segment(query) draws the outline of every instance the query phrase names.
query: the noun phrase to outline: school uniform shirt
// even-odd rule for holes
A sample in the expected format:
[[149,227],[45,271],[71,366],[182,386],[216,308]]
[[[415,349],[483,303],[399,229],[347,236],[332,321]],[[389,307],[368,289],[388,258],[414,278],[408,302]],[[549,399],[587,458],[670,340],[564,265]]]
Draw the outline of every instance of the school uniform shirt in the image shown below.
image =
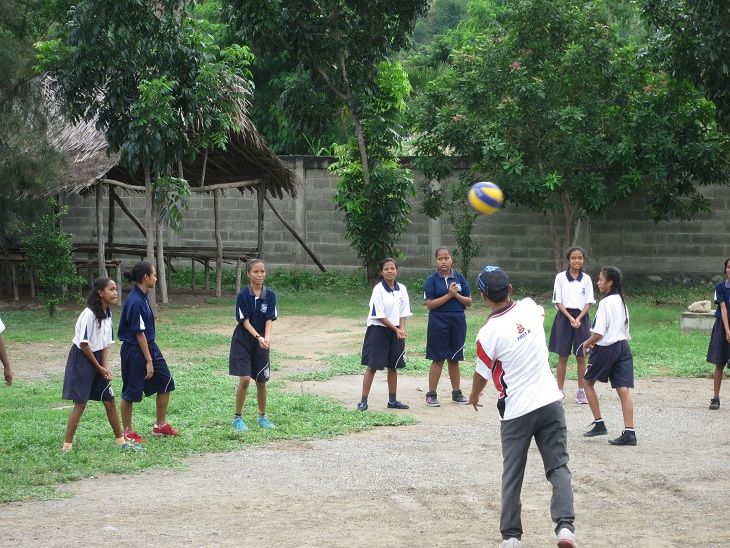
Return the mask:
[[113,335],[111,310],[107,307],[106,316],[101,322],[100,327],[94,312],[89,308],[85,308],[82,312],[77,320],[73,342],[78,348],[81,348],[81,343],[88,343],[93,353],[105,348],[114,343]]
[[[466,297],[470,297],[471,293],[469,285],[465,277],[461,274],[452,270],[450,274],[446,277],[442,277],[439,271],[435,271],[428,277],[424,283],[424,300],[430,300],[437,299],[447,294],[451,283],[456,283],[459,294]],[[456,299],[452,298],[436,309],[429,311],[429,315],[436,312],[463,312],[466,307]]]
[[5,326],[1,319],[0,320],[0,334],[2,334],[4,332],[5,328]]
[[631,340],[629,333],[628,322],[629,318],[628,314],[628,310],[619,294],[615,293],[607,296],[600,301],[593,324],[590,330],[603,336],[596,344],[600,346],[608,346],[622,340]]
[[582,310],[585,305],[595,303],[592,281],[589,275],[581,271],[575,279],[568,270],[557,274],[555,280],[552,301],[554,303],[561,303],[567,309],[575,309]]
[[544,309],[528,297],[519,301],[513,301],[503,309],[492,313],[478,334],[476,344],[476,372],[485,379],[493,381],[499,395],[497,407],[502,420],[510,420],[524,415],[544,406],[562,399],[562,395],[549,367],[548,353],[543,326],[544,318]]
[[255,293],[251,290],[250,286],[246,286],[239,292],[236,305],[236,320],[239,325],[247,319],[257,332],[263,336],[265,331],[265,325],[268,320],[277,320],[276,294],[265,286],[262,289],[260,297],[256,297]]
[[[715,285],[714,302],[717,306],[715,313],[715,318],[721,319],[721,312],[720,303],[724,302],[729,316],[730,318],[730,280],[725,280]],[[0,327],[2,326],[2,322],[0,322]],[[2,332],[1,327],[0,332]]]
[[153,313],[146,296],[139,288],[136,284],[125,300],[120,317],[117,336],[120,341],[137,344],[136,333],[144,332],[147,342],[155,341],[155,322]]
[[395,282],[393,290],[384,281],[374,286],[369,305],[369,314],[367,320],[367,326],[375,325],[385,327],[381,319],[386,318],[395,326],[399,326],[400,318],[412,316],[407,290],[405,285]]

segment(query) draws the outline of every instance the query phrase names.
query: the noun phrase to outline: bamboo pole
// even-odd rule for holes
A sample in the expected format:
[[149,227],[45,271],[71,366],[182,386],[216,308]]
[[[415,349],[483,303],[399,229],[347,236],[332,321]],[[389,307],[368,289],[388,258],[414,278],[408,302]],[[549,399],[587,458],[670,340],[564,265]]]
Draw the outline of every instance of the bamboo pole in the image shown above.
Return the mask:
[[104,247],[104,234],[103,211],[103,183],[99,181],[96,185],[96,218],[97,240],[98,273],[97,275],[107,277],[106,263],[106,259]]
[[220,210],[221,189],[217,189],[213,191],[214,205],[214,226],[216,246],[216,269],[215,292],[216,297],[221,297],[222,291],[222,277],[223,255],[223,247],[221,235]]

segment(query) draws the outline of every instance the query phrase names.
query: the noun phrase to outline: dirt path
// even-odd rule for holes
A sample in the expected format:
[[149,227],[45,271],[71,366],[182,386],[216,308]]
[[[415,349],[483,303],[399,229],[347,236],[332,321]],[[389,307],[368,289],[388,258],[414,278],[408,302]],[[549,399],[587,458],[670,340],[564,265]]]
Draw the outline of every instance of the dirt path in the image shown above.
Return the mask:
[[[378,429],[332,440],[275,443],[259,448],[187,459],[185,470],[157,471],[134,475],[109,475],[68,484],[70,499],[0,505],[0,545],[93,545],[382,546],[496,546],[499,541],[499,488],[501,468],[497,418],[491,386],[485,393],[485,407],[478,413],[467,407],[448,404],[436,409],[423,406],[425,379],[402,376],[398,394],[413,406],[409,412],[420,420],[416,426]],[[649,546],[730,546],[727,504],[730,482],[726,465],[730,454],[730,410],[707,411],[710,380],[640,379],[635,394],[639,447],[614,449],[602,438],[586,440],[580,435],[590,421],[588,409],[569,401],[566,406],[580,546]],[[279,348],[291,357],[292,366],[279,374],[318,363],[321,339],[334,350],[356,352],[363,329],[358,323],[295,320],[276,326],[288,335]],[[533,447],[523,489],[524,546],[552,546],[552,530],[548,510],[550,491]],[[358,399],[361,378],[355,375],[324,382],[297,383],[291,388],[334,397],[351,407]],[[604,387],[599,390],[611,434],[619,434],[620,416],[618,399]],[[386,389],[384,376],[376,376],[371,397],[372,408],[384,407]]]

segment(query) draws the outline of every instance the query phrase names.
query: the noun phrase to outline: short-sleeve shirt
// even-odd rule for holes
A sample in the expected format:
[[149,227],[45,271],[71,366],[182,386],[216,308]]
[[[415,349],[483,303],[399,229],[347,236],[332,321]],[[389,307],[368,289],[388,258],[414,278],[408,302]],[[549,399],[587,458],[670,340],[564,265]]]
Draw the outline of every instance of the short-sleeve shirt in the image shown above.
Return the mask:
[[499,392],[498,409],[502,420],[510,420],[524,415],[539,408],[561,399],[562,395],[552,374],[548,360],[549,355],[543,327],[544,317],[544,309],[528,297],[519,301],[513,301],[505,308],[492,313],[478,334],[476,344],[476,372],[485,379],[491,379]]
[[[715,317],[719,319],[721,318],[721,314],[720,303],[724,302],[726,305],[726,309],[730,315],[730,280],[726,280],[715,285],[714,300],[715,304],[717,304],[717,308],[715,312]],[[0,328],[0,332],[2,331]]]
[[372,293],[369,305],[369,314],[367,320],[367,326],[376,325],[385,327],[385,325],[381,320],[386,317],[393,325],[398,326],[400,322],[400,318],[412,316],[407,290],[405,285],[395,282],[393,289],[390,288],[384,280],[374,287]]
[[238,324],[248,319],[250,323],[259,334],[263,334],[265,329],[265,325],[268,320],[277,320],[276,297],[274,292],[265,286],[262,289],[262,295],[257,298],[249,286],[245,286],[238,294],[236,306],[236,319]]
[[118,330],[118,339],[124,342],[133,343],[137,342],[136,333],[144,332],[146,340],[149,342],[155,340],[155,322],[154,315],[147,299],[146,294],[139,289],[136,284],[127,297],[122,308]]
[[[461,274],[452,270],[449,276],[442,277],[439,271],[435,271],[428,277],[424,283],[424,300],[433,300],[441,297],[448,293],[450,284],[454,282],[457,284],[458,293],[466,297],[470,297],[471,293],[469,285],[465,277]],[[456,299],[452,298],[438,308],[429,311],[429,314],[444,312],[463,312],[466,307]]]
[[592,281],[589,275],[581,271],[578,276],[574,278],[571,274],[569,270],[557,274],[555,280],[552,301],[554,303],[561,303],[565,308],[582,310],[585,305],[595,303]]
[[89,308],[85,308],[77,320],[73,342],[76,346],[80,348],[82,343],[88,343],[93,352],[99,351],[111,345],[114,341],[113,337],[112,318],[111,310],[107,307],[106,316],[102,321],[100,326],[93,311]]
[[608,346],[622,340],[631,340],[629,333],[628,323],[629,319],[628,310],[618,292],[607,296],[600,301],[593,324],[590,330],[603,336],[596,344],[600,346]]
[[0,320],[0,334],[2,334],[4,332],[5,328],[5,326],[1,319]]

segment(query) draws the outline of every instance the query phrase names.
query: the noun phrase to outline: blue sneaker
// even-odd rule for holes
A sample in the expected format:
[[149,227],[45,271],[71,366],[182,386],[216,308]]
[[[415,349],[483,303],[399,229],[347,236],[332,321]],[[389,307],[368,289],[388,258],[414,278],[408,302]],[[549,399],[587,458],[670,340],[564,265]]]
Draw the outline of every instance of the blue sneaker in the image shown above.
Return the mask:
[[267,429],[271,429],[275,428],[274,424],[268,419],[266,415],[263,415],[258,417],[257,421],[257,425],[262,428]]
[[368,408],[368,403],[366,402],[361,402],[357,404],[357,410],[360,411],[366,411]]
[[234,418],[233,423],[234,430],[235,430],[239,432],[244,432],[248,431],[248,428],[242,417],[238,416]]
[[131,442],[128,441],[122,444],[117,444],[117,448],[120,450],[125,451],[143,451],[144,449],[145,448],[141,445]]
[[393,401],[393,402],[389,401],[387,404],[387,408],[394,409],[409,409],[409,405],[406,404],[397,400]]

